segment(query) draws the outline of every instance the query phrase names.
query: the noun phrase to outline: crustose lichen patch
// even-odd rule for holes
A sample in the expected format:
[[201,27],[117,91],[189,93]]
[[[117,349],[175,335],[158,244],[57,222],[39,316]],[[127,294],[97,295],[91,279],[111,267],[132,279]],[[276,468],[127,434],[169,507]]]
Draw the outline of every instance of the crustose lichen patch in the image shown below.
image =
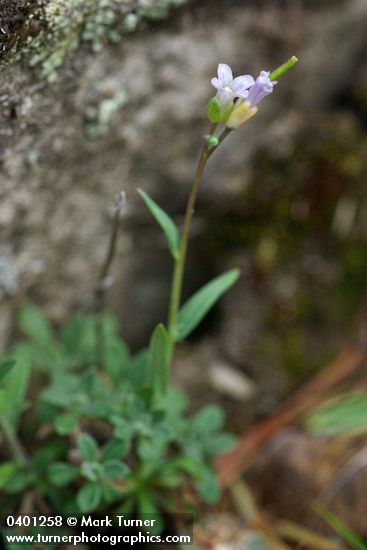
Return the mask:
[[154,20],[165,18],[171,8],[181,6],[188,0],[0,0],[0,60],[15,60],[23,53],[31,66],[41,65],[44,76],[51,81],[55,78],[57,69],[61,66],[66,56],[82,42],[88,42],[94,51],[99,51],[104,44],[118,42],[124,34],[134,31],[142,19]]

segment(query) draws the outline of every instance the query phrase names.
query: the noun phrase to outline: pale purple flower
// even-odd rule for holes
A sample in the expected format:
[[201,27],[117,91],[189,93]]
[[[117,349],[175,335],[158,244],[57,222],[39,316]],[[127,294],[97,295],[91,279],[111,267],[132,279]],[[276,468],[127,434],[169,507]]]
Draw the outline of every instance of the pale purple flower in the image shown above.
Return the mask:
[[269,77],[270,72],[266,71],[261,71],[260,75],[256,80],[254,84],[250,89],[248,94],[247,99],[251,105],[251,107],[256,107],[268,94],[272,93],[274,85],[278,83],[270,80]]
[[217,77],[211,80],[212,85],[218,90],[216,97],[220,105],[223,106],[237,98],[247,99],[249,93],[248,89],[256,83],[251,75],[245,75],[234,78],[231,68],[226,64],[218,64]]

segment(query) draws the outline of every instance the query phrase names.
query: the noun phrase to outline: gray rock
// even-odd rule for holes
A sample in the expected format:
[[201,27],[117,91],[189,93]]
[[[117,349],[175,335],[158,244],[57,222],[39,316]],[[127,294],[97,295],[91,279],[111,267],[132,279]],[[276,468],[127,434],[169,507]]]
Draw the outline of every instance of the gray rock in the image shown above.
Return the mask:
[[[3,68],[0,101],[1,124],[0,131],[0,217],[1,247],[6,247],[7,261],[13,275],[12,292],[16,292],[16,300],[5,299],[10,316],[15,304],[30,300],[44,309],[53,320],[61,321],[77,307],[87,306],[96,282],[95,274],[102,260],[108,235],[109,219],[106,213],[116,193],[126,190],[130,212],[124,221],[118,257],[114,271],[116,286],[110,292],[110,306],[121,317],[123,330],[136,346],[145,341],[155,321],[162,319],[169,290],[170,265],[159,231],[146,213],[135,192],[137,187],[145,188],[180,222],[206,121],[202,111],[211,92],[210,79],[220,61],[230,62],[236,72],[255,72],[263,68],[275,67],[291,54],[296,53],[303,62],[282,83],[251,124],[231,136],[211,161],[200,196],[195,244],[207,230],[202,215],[206,204],[213,204],[218,215],[225,212],[227,201],[238,200],[251,181],[255,153],[264,148],[286,158],[292,147],[292,141],[308,123],[299,112],[300,107],[313,113],[346,88],[348,68],[355,67],[363,46],[362,32],[367,18],[367,6],[363,1],[339,1],[337,13],[334,2],[286,2],[277,6],[264,2],[193,2],[162,24],[146,26],[139,32],[125,36],[96,53],[87,46],[76,48],[76,40],[62,54],[69,54],[58,69],[55,46],[64,35],[48,36],[43,29],[32,29],[45,45],[50,39],[50,48],[34,70],[27,66],[36,53],[20,40],[19,51],[26,50],[22,58]],[[203,260],[189,266],[187,273],[188,286],[192,286],[213,268],[218,269],[220,262]],[[256,313],[253,319],[243,319],[243,332],[250,334],[257,326]],[[82,25],[95,21],[87,9]],[[50,83],[42,76],[42,72],[56,78]],[[50,10],[48,23],[52,28],[54,14]],[[338,47],[338,52],[330,54],[330,44]],[[128,1],[128,15],[136,12]],[[74,33],[83,32],[77,21]],[[16,57],[7,41],[7,51]],[[101,44],[111,39],[102,35]]]

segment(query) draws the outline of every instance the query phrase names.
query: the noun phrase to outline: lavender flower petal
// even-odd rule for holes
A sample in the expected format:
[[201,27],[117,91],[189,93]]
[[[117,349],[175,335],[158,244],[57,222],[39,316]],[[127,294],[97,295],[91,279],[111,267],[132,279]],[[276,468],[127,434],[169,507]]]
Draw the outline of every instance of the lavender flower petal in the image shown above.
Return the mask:
[[255,84],[255,82],[252,76],[248,75],[244,75],[242,76],[237,77],[231,82],[230,86],[233,92],[233,93],[238,94],[238,97],[242,97],[242,94],[249,88]]
[[270,80],[269,77],[270,72],[266,71],[261,71],[260,75],[256,80],[254,84],[250,89],[247,99],[250,103],[252,107],[256,107],[265,97],[271,93],[276,82]]
[[224,108],[228,104],[233,102],[234,96],[232,90],[228,89],[228,87],[224,87],[226,88],[220,88],[215,96],[217,100],[219,105]]
[[254,85],[255,82],[252,76],[248,75],[243,75],[233,79],[233,74],[231,68],[226,64],[218,64],[218,77],[213,78],[211,81],[213,87],[217,89],[216,99],[221,107],[226,106],[235,99],[238,98],[246,99],[248,95],[248,88]]
[[226,64],[222,63],[218,65],[218,80],[221,86],[225,87],[231,83],[233,79],[233,74],[231,68]]

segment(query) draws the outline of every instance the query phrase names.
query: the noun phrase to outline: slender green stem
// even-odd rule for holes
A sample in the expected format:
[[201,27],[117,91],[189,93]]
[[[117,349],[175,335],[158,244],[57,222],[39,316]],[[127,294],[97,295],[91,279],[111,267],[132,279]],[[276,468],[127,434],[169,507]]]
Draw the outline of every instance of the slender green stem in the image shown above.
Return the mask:
[[[185,264],[188,245],[191,225],[193,215],[198,191],[206,165],[207,161],[211,155],[214,149],[210,148],[206,142],[203,143],[195,175],[193,184],[186,208],[178,256],[175,262],[171,291],[168,321],[168,331],[174,343],[176,336],[176,329],[178,309],[180,305]],[[208,134],[214,134],[217,124],[212,124]]]
[[226,127],[219,136],[218,140],[218,144],[216,148],[213,148],[209,150],[208,154],[208,158],[210,158],[210,157],[213,153],[219,146],[223,141],[233,130],[230,128],[228,128]]
[[26,453],[17,437],[14,429],[7,417],[3,416],[0,416],[0,427],[7,445],[14,458],[17,462],[23,466],[27,466],[28,462]]

